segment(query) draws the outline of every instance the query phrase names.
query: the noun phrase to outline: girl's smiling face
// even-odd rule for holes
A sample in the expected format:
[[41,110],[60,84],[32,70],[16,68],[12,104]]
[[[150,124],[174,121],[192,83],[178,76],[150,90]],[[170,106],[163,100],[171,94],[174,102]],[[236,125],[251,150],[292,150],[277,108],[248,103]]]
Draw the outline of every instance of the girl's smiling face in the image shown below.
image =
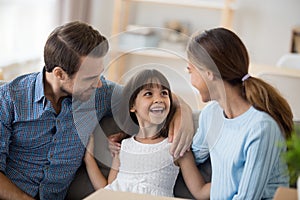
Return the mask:
[[167,116],[170,110],[170,102],[169,91],[158,84],[152,84],[150,85],[152,86],[143,88],[138,94],[135,100],[133,105],[130,109],[130,112],[135,112],[135,114],[138,120],[139,125],[142,127],[148,127],[152,125],[157,125],[163,123]]

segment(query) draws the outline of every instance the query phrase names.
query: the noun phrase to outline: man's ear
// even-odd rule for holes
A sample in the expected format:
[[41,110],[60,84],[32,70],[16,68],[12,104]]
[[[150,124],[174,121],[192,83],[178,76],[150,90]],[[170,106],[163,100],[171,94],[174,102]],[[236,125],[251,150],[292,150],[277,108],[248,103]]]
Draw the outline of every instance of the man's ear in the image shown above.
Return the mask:
[[61,80],[62,80],[66,79],[67,75],[66,72],[60,67],[58,66],[54,68],[53,71],[54,76]]

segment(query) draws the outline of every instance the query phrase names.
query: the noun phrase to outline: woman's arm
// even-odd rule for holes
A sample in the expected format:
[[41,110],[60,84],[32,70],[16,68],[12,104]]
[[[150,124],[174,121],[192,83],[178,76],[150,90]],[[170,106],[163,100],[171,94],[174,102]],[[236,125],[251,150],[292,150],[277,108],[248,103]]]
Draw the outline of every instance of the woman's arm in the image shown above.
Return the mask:
[[[246,157],[245,165],[243,171],[239,185],[237,193],[232,199],[261,199],[266,190],[266,186],[271,176],[272,170],[274,170],[274,166],[277,166],[278,174],[279,176],[279,167],[284,167],[284,164],[274,163],[277,162],[283,162],[280,157],[280,153],[283,147],[284,141],[283,137],[281,136],[280,129],[273,123],[263,122],[258,125],[250,129],[252,129],[251,133],[247,139],[244,146],[244,150]],[[284,179],[284,174],[281,175],[281,177],[277,177],[277,187],[274,182],[272,187],[276,188],[280,185],[287,186],[283,184],[285,184],[288,179]],[[282,168],[280,173],[286,173]],[[276,177],[271,177],[274,179]]]
[[185,102],[179,97],[178,97],[173,94],[172,96],[176,107],[176,111],[172,120],[170,124],[169,131],[169,141],[173,143],[172,144],[170,151],[172,155],[176,158],[180,157],[178,156],[183,156],[184,153],[190,149],[190,147],[195,132],[194,128],[192,111],[189,105]]
[[181,169],[182,175],[187,186],[190,191],[194,197],[194,198],[199,199],[209,199],[210,197],[210,183],[205,183],[205,182],[196,165],[192,152],[191,153],[190,151],[185,153],[183,157],[179,158],[177,161]]

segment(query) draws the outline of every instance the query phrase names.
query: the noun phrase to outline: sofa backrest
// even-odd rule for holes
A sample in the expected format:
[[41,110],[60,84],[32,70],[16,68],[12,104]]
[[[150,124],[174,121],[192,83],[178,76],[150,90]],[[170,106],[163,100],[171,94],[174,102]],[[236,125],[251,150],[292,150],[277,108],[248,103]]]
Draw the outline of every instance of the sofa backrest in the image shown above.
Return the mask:
[[0,85],[2,85],[6,83],[6,81],[2,80],[0,80]]

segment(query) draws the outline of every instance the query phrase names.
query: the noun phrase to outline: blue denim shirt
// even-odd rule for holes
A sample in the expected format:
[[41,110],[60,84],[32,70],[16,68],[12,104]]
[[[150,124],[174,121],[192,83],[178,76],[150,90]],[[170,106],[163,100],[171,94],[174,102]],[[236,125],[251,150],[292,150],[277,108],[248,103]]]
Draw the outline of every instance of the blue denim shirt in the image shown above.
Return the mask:
[[34,197],[38,194],[40,199],[64,199],[67,189],[82,161],[85,150],[85,144],[88,137],[95,127],[94,122],[99,120],[106,115],[111,115],[111,95],[115,86],[112,82],[107,81],[101,76],[103,86],[97,89],[94,96],[94,105],[92,106],[96,112],[88,112],[95,114],[74,115],[74,102],[72,107],[72,97],[63,98],[60,114],[56,113],[50,101],[46,99],[44,93],[43,72],[21,76],[9,83],[0,87],[0,171],[4,173],[12,182],[25,192]]

